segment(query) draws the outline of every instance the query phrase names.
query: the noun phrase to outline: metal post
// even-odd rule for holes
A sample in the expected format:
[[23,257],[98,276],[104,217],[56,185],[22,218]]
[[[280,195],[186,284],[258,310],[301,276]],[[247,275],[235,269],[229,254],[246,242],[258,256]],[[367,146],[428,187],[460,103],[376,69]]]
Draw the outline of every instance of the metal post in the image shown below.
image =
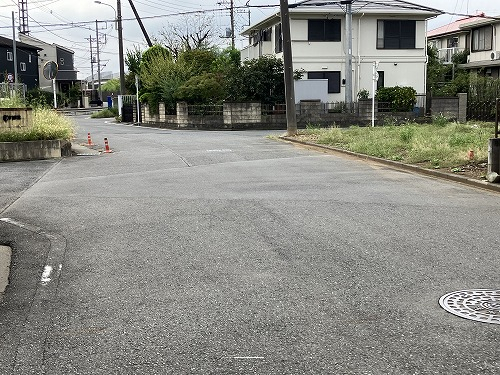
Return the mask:
[[375,125],[375,101],[376,87],[376,83],[378,80],[378,67],[379,63],[377,62],[373,62],[372,79],[372,110],[371,108],[372,113],[371,118],[371,126],[374,127]]
[[346,105],[349,111],[352,111],[352,0],[345,0],[340,3],[346,5],[346,21],[345,23],[346,31],[345,72],[345,99]]
[[14,11],[12,11],[12,20],[13,40],[13,53],[14,73],[14,83],[17,84],[18,82],[18,78],[17,59],[17,48],[16,41],[15,22],[15,18]]
[[139,77],[136,73],[135,77],[136,93],[136,97],[137,115],[137,123],[139,126],[140,122],[140,111],[139,92]]
[[56,80],[54,77],[52,80],[53,96],[54,108],[57,109],[57,103],[56,86]]
[[101,101],[102,101],[102,94],[101,75],[100,62],[99,43],[99,35],[98,26],[98,22],[96,19],[96,36],[97,56],[97,66],[98,80],[99,90],[98,88],[99,94],[98,100]]
[[297,134],[297,128],[295,104],[294,84],[291,41],[290,24],[288,4],[288,0],[280,0],[280,9],[282,29],[283,45],[284,76],[285,84],[286,113],[287,123],[287,135],[293,135]]
[[120,95],[124,95],[125,91],[125,86],[124,63],[123,40],[122,20],[121,7],[121,1],[117,0],[117,9],[118,33],[119,55],[119,59],[120,91]]
[[500,98],[496,98],[496,109],[495,114],[496,112],[495,127],[495,138],[498,138],[499,132],[499,120],[500,102]]

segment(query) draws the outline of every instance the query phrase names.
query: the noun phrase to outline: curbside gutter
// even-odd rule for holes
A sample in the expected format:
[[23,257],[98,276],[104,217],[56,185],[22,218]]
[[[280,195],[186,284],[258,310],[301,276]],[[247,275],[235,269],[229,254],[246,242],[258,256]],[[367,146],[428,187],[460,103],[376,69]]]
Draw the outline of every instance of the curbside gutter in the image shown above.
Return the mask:
[[462,176],[424,168],[413,165],[362,154],[329,146],[321,145],[304,141],[298,140],[292,137],[284,136],[280,136],[279,139],[306,146],[312,149],[325,152],[326,151],[334,153],[348,155],[359,159],[372,161],[392,167],[392,168],[417,173],[424,175],[456,182],[470,186],[491,191],[500,193],[500,184],[491,183]]

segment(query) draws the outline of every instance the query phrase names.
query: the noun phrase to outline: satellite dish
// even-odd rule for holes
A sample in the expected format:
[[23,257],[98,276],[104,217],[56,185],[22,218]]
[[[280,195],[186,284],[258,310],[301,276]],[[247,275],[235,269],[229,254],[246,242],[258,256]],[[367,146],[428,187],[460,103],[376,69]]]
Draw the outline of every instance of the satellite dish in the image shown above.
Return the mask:
[[43,75],[47,80],[51,80],[55,79],[56,76],[58,71],[58,66],[56,62],[52,61],[49,61],[45,63],[43,69]]

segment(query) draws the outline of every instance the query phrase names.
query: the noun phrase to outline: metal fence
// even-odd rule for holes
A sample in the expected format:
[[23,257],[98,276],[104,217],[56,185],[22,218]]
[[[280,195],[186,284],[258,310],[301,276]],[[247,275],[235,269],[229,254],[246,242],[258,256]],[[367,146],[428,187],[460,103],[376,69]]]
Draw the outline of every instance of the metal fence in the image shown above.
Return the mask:
[[489,100],[469,100],[467,104],[467,120],[490,121],[495,121],[496,113],[495,99]]
[[25,84],[19,83],[0,83],[0,98],[10,98],[14,96],[24,99],[25,99],[27,88]]

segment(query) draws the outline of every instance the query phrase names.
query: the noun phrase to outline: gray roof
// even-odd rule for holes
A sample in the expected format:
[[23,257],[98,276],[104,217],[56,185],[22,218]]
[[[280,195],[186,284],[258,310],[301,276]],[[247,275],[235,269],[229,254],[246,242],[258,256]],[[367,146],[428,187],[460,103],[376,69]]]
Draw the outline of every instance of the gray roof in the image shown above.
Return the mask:
[[[437,15],[445,13],[443,11],[433,8],[401,0],[376,0],[372,1],[362,0],[352,0],[352,9],[353,13],[364,12],[369,11],[380,12],[385,10],[389,11],[400,10],[405,10],[408,12],[414,11],[417,13],[429,13]],[[341,0],[333,0],[329,1],[321,0],[306,0],[293,4],[289,5],[289,8],[327,7],[337,7],[345,11],[346,8],[345,1]]]
[[[41,50],[39,47],[18,41],[16,41],[16,47],[18,48],[22,48],[36,50],[36,51]],[[13,48],[13,40],[2,36],[0,36],[0,45],[7,47]]]
[[[352,5],[352,10],[353,14],[361,14],[365,13],[370,14],[393,15],[409,15],[422,17],[423,19],[434,17],[444,13],[443,11],[401,0],[377,0],[373,1],[363,0],[353,0]],[[290,15],[299,14],[319,14],[323,13],[344,15],[346,11],[346,7],[343,0],[306,0],[289,5]],[[261,29],[261,28],[270,26],[278,21],[280,17],[280,11],[269,16],[261,21],[246,28],[241,35],[249,35],[252,31]]]

